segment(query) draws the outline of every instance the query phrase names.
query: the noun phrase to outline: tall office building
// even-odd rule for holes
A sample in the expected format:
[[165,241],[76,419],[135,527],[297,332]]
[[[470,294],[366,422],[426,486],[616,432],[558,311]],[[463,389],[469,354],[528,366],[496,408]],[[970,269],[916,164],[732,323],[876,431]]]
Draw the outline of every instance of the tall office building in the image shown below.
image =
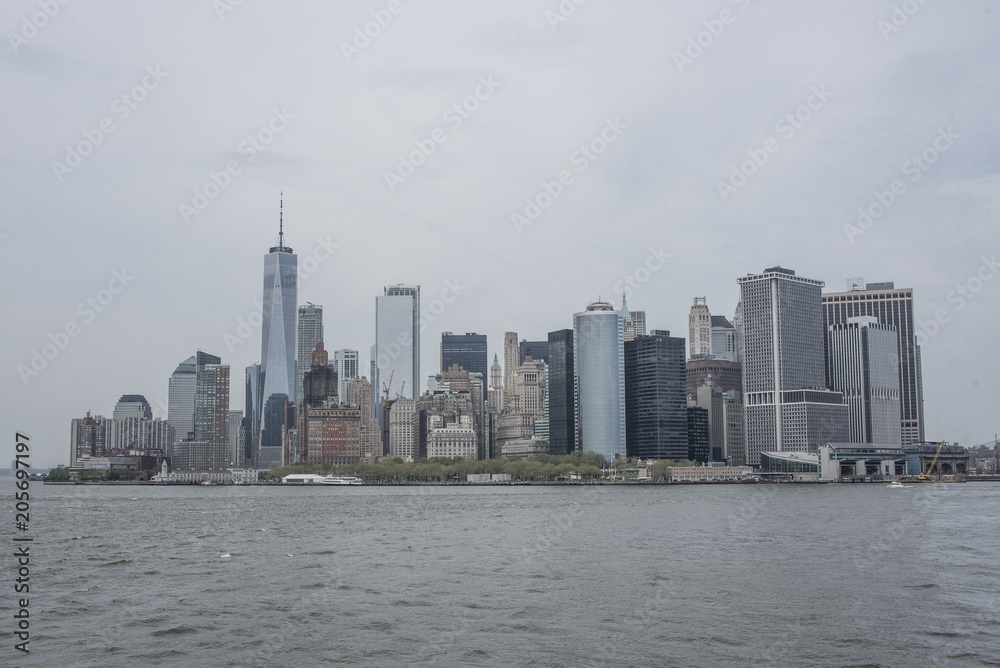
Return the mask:
[[824,366],[824,338],[821,297],[822,281],[796,276],[794,271],[778,266],[737,279],[741,289],[744,337],[743,392],[747,464],[759,465],[761,451],[814,451],[825,442],[846,442],[848,419],[842,393],[826,390]]
[[463,335],[457,335],[450,332],[443,332],[441,342],[440,369],[442,373],[453,365],[457,365],[471,373],[481,373],[484,379],[488,377],[487,337],[476,333],[467,333]]
[[583,452],[596,452],[611,460],[616,456],[625,456],[626,435],[623,322],[621,315],[607,302],[593,302],[582,312],[574,314],[574,350],[573,354],[575,385],[575,427],[577,443]]
[[229,466],[241,468],[245,467],[245,448],[244,439],[245,435],[242,427],[243,423],[243,411],[239,410],[229,410],[228,432],[229,438]]
[[[899,393],[901,404],[901,441],[904,446],[925,441],[924,424],[922,378],[920,351],[914,326],[913,296],[911,287],[896,289],[893,282],[866,284],[862,290],[858,281],[849,291],[823,294],[824,324],[827,328],[832,325],[846,323],[849,318],[864,316],[875,317],[880,324],[893,326],[896,330],[899,359]],[[827,380],[831,380],[832,372],[827,364]]]
[[284,245],[283,232],[283,200],[279,217],[279,234],[277,246],[271,247],[264,259],[262,338],[260,370],[260,407],[255,432],[257,467],[267,469],[281,464],[282,438],[286,415],[285,404],[295,402],[295,374],[297,295],[297,257],[291,248]]
[[323,306],[310,303],[298,307],[298,321],[296,367],[296,390],[297,404],[300,409],[302,402],[301,395],[303,378],[306,371],[312,366],[312,356],[317,344],[324,341],[323,322]]
[[257,455],[255,442],[258,438],[257,428],[259,424],[261,411],[260,380],[260,363],[254,363],[245,368],[245,406],[242,426],[244,434],[244,462],[249,466],[256,466],[255,459]]
[[830,325],[828,345],[829,352],[830,386],[832,390],[843,392],[850,411],[850,441],[856,443],[901,444],[901,426],[898,337],[894,326],[879,324],[876,318],[869,316],[849,318],[846,323]]
[[341,349],[334,352],[334,361],[338,379],[338,395],[341,403],[346,403],[349,393],[349,389],[350,385],[354,379],[359,377],[359,351],[351,349]]
[[495,353],[493,362],[490,368],[490,382],[488,390],[488,404],[490,409],[497,411],[502,410],[503,404],[503,389],[502,370],[499,363],[497,355]]
[[376,297],[376,341],[374,349],[376,374],[371,386],[376,394],[391,381],[392,385],[389,389],[390,397],[401,396],[416,398],[420,396],[420,299],[419,286],[396,285],[384,287],[384,295]]
[[505,332],[504,339],[504,375],[503,379],[505,391],[504,396],[504,409],[506,410],[510,400],[508,388],[512,386],[513,376],[514,370],[521,364],[519,352],[518,337],[517,332]]
[[176,440],[187,438],[194,430],[194,404],[195,398],[197,362],[196,357],[192,356],[179,364],[169,379],[168,388],[168,422],[174,427]]
[[122,395],[115,407],[113,411],[113,420],[119,420],[133,416],[146,418],[152,421],[152,414],[151,407],[143,395]]
[[644,336],[646,333],[645,320],[645,311],[630,311],[627,305],[626,295],[623,291],[621,313],[623,320],[623,326],[624,342],[633,341],[637,336]]
[[681,460],[688,458],[688,448],[685,352],[685,340],[681,337],[671,337],[668,331],[655,330],[650,334],[624,343],[626,425],[627,429],[627,452],[630,457]]
[[726,317],[713,315],[711,319],[711,357],[715,359],[721,359],[733,361],[737,361],[737,334],[734,326]]
[[229,408],[230,404],[230,366],[221,364],[208,364],[199,370],[195,409],[195,439],[210,443],[212,454],[212,470],[227,469],[230,465],[230,458],[229,454],[230,442],[228,430],[230,422]]
[[690,359],[705,359],[711,355],[711,315],[705,297],[694,297],[694,303],[689,312],[689,333],[688,340],[690,348]]
[[742,394],[742,381],[741,366],[738,362],[721,359],[701,359],[688,361],[686,365],[687,371],[686,393],[693,400],[696,396],[697,390],[710,376],[715,383],[725,391],[735,391],[738,396]]
[[535,362],[543,361],[547,361],[548,353],[548,341],[535,341],[521,340],[518,346],[518,366],[524,363],[525,359],[530,356]]
[[349,397],[351,407],[359,409],[359,448],[360,456],[383,457],[383,441],[378,419],[374,412],[373,404],[370,399],[373,393],[366,378],[355,379],[351,386]]
[[575,413],[574,348],[573,329],[564,329],[548,333],[548,378],[549,432],[550,452],[555,455],[566,455],[576,450]]

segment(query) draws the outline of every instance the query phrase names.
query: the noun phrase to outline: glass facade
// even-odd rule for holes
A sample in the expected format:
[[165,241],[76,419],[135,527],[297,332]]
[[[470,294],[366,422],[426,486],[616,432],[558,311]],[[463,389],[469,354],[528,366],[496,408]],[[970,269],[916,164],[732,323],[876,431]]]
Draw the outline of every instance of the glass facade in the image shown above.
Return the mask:
[[579,450],[601,454],[610,460],[617,455],[625,455],[626,437],[623,318],[608,303],[596,302],[589,305],[586,311],[574,315],[574,350],[573,354],[575,385],[575,427]]
[[312,355],[317,344],[324,341],[323,326],[323,309],[322,305],[307,304],[298,307],[298,320],[295,395],[300,407],[302,403],[302,390],[304,374],[312,367]]
[[548,333],[548,373],[549,439],[551,453],[555,455],[567,454],[576,450],[576,443],[574,421],[574,399],[573,330],[566,329]]
[[262,339],[260,374],[260,410],[257,416],[256,431],[258,442],[257,466],[264,469],[281,464],[281,442],[285,411],[284,402],[295,402],[295,371],[297,303],[297,256],[280,241],[265,257],[264,266]]
[[441,347],[441,372],[443,373],[454,364],[461,366],[465,371],[472,373],[481,373],[483,378],[488,378],[487,336],[474,333],[468,333],[460,335],[446,332],[442,334]]
[[376,334],[375,355],[376,377],[373,384],[374,393],[382,392],[383,384],[392,383],[389,396],[395,399],[397,394],[412,399],[419,398],[419,288],[396,287],[385,289],[386,294],[376,298]]
[[684,338],[669,336],[669,332],[655,331],[650,336],[638,336],[624,345],[627,453],[631,457],[680,460],[689,458],[689,430],[687,413],[685,352],[686,342]]
[[[892,283],[881,284],[869,284],[866,290],[824,294],[822,298],[824,309],[824,323],[827,328],[832,325],[845,323],[851,318],[862,316],[872,316],[881,324],[895,327],[897,338],[901,424],[901,441],[904,445],[924,441],[923,397],[920,347],[917,343],[914,321],[912,288],[895,289]],[[827,359],[827,378],[831,378],[832,371],[828,354]]]

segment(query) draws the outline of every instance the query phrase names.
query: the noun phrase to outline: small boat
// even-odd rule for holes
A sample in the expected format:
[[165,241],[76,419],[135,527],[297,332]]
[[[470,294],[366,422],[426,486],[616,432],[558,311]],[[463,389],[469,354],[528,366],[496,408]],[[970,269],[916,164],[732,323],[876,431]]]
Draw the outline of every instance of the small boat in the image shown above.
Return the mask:
[[888,488],[904,488],[906,487],[902,482],[898,481],[894,481],[887,485]]
[[362,485],[363,481],[359,478],[352,476],[338,476],[328,475],[320,481],[325,485]]
[[214,485],[215,483],[209,480],[204,480],[199,484],[204,485]]

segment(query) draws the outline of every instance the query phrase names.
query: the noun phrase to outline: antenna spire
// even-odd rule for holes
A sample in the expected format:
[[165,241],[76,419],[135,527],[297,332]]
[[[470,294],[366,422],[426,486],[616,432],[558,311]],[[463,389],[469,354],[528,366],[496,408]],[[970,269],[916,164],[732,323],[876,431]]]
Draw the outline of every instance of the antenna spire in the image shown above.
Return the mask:
[[279,247],[284,247],[283,240],[283,190],[280,191],[279,216]]

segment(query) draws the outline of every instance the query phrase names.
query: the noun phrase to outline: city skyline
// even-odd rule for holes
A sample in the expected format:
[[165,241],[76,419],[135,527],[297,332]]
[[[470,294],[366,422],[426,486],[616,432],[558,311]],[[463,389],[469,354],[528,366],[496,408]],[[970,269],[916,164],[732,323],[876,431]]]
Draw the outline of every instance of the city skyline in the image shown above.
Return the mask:
[[[13,75],[6,107],[13,132],[1,166],[12,200],[0,224],[0,270],[11,286],[11,326],[0,364],[7,371],[2,416],[39,439],[38,465],[63,462],[66,422],[46,423],[50,405],[71,417],[108,412],[122,393],[143,393],[159,416],[170,371],[198,348],[221,356],[232,370],[231,408],[243,409],[237,382],[259,352],[260,256],[274,240],[276,199],[284,187],[288,242],[299,254],[299,301],[325,305],[328,350],[351,348],[366,356],[373,339],[374,297],[394,283],[420,285],[426,310],[421,383],[436,366],[440,331],[486,333],[491,358],[510,329],[531,342],[572,326],[571,315],[598,298],[646,312],[646,327],[683,334],[692,297],[705,297],[714,312],[731,317],[738,299],[734,278],[781,263],[839,290],[857,276],[913,289],[917,334],[921,336],[926,437],[977,445],[993,437],[991,380],[1000,373],[1000,361],[970,352],[987,350],[997,326],[995,117],[995,14],[976,3],[926,4],[898,30],[881,31],[889,6],[855,0],[812,9],[792,3],[732,3],[735,21],[695,58],[683,52],[715,15],[702,5],[586,5],[553,27],[537,3],[511,2],[469,13],[460,4],[404,8],[371,44],[348,61],[339,47],[370,19],[370,9],[312,4],[293,10],[244,3],[221,19],[205,3],[181,2],[160,6],[66,8],[36,36],[4,54]],[[143,27],[121,32],[120,26],[191,25],[201,38],[186,45]],[[265,32],[291,45],[281,67],[254,39]],[[417,153],[439,126],[447,136],[428,156]],[[38,8],[29,2],[15,9],[9,30]],[[410,171],[391,191],[384,175]],[[762,34],[776,39],[759,49]]]

